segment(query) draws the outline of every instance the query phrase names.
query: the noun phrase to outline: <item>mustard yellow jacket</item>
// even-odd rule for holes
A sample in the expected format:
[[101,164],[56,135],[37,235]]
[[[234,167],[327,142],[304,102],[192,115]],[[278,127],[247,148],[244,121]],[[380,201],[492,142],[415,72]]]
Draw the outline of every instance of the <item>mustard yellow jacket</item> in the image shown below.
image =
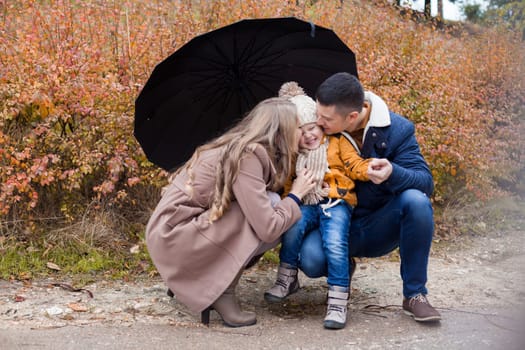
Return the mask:
[[[325,174],[324,181],[329,187],[328,198],[338,199],[342,199],[355,208],[357,204],[357,197],[355,193],[355,180],[368,181],[367,171],[369,160],[361,158],[352,144],[341,134],[326,136],[328,140],[327,160],[330,171]],[[288,180],[284,188],[284,195],[288,194],[291,189],[292,182],[295,177],[295,172]]]

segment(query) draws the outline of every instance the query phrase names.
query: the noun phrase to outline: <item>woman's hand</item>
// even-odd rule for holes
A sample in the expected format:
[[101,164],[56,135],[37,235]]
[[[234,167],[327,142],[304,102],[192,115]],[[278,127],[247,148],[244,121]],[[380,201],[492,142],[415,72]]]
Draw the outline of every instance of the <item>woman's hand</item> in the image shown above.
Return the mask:
[[315,182],[313,178],[313,173],[307,169],[304,169],[297,172],[297,176],[292,185],[290,192],[300,199],[301,199],[316,186]]

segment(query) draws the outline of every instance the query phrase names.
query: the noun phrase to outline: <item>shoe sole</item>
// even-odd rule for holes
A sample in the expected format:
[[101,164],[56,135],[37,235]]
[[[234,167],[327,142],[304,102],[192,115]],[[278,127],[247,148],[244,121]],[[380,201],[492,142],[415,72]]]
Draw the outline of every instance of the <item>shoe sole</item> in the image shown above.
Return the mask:
[[409,316],[413,317],[414,320],[420,322],[436,322],[441,320],[441,316],[436,316],[420,317],[416,317],[413,313],[406,310],[403,310],[404,313]]
[[252,322],[236,324],[234,323],[229,323],[222,319],[224,324],[225,325],[229,327],[234,328],[242,327],[255,325],[257,322],[257,320],[253,320]]
[[280,298],[270,294],[264,294],[264,300],[270,303],[279,303],[285,300],[286,298],[287,297]]
[[271,294],[267,293],[264,294],[264,298],[267,302],[272,303],[279,303],[284,301],[289,296],[297,292],[300,288],[298,287],[296,290],[292,291],[286,296],[281,298]]
[[346,323],[341,323],[334,321],[328,320],[330,321],[324,321],[323,326],[324,324],[324,328],[329,329],[341,329],[345,327]]

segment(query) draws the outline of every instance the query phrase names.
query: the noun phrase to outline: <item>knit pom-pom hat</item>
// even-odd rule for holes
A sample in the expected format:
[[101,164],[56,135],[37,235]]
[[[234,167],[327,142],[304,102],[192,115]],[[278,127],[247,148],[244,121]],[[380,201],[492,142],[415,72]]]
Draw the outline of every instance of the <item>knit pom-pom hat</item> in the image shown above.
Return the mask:
[[[313,189],[303,197],[303,203],[310,205],[316,204],[327,196],[327,192],[322,186],[325,174],[329,169],[327,159],[327,143],[325,139],[316,150],[301,150],[298,155],[296,162],[296,173],[302,169],[307,168],[313,173],[313,177],[316,184],[315,188]],[[305,94],[304,90],[297,83],[292,81],[283,84],[279,91],[279,96],[286,98],[296,105],[300,122],[300,126],[311,123],[315,123],[317,118],[316,111],[316,104],[314,100]]]
[[279,97],[283,97],[288,99],[295,104],[298,111],[298,115],[300,122],[300,126],[307,124],[316,122],[317,118],[316,109],[316,104],[314,100],[305,94],[304,90],[299,86],[297,82],[291,81],[292,82],[287,82],[282,85],[279,91]]

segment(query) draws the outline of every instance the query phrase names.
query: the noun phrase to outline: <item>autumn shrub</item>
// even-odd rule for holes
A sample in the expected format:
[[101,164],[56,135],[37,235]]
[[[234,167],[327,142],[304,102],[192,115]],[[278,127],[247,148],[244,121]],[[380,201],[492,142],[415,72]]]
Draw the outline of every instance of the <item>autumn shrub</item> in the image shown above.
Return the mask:
[[464,187],[473,198],[483,199],[501,193],[497,178],[514,184],[523,163],[519,129],[523,124],[525,48],[516,35],[498,28],[484,28],[472,34],[455,26],[450,30],[437,28],[401,15],[385,1],[267,1],[245,0],[199,1],[92,1],[42,0],[27,2],[1,2],[0,55],[0,233],[29,237],[40,234],[54,240],[63,227],[77,228],[87,222],[99,229],[94,244],[102,244],[101,234],[124,240],[138,237],[166,179],[166,173],[148,161],[133,135],[134,101],[155,65],[195,36],[244,18],[295,16],[335,30],[356,54],[360,79],[366,87],[383,97],[391,109],[415,122],[422,150],[431,166],[436,184],[434,202],[445,203]]
[[[518,35],[502,31],[498,28],[486,28],[475,34],[460,30],[457,25],[438,31],[434,26],[412,21],[410,14],[397,21],[388,20],[396,15],[391,6],[383,6],[384,11],[378,11],[379,6],[360,7],[360,16],[344,16],[349,19],[348,26],[337,31],[348,34],[344,41],[360,43],[354,47],[358,58],[362,63],[359,67],[360,76],[367,86],[386,99],[391,109],[407,117],[416,123],[418,138],[424,154],[431,166],[436,185],[434,201],[445,202],[454,197],[459,189],[465,188],[472,198],[487,199],[501,192],[494,180],[522,167],[523,156],[520,150],[519,128],[523,120],[523,112],[525,73],[525,49]],[[363,17],[371,20],[363,23]]]

